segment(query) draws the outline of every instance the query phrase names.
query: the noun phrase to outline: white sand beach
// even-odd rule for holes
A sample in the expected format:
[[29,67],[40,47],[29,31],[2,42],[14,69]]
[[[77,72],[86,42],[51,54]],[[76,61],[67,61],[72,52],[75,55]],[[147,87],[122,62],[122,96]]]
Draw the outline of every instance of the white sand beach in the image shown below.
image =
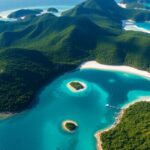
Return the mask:
[[127,8],[127,4],[120,3],[116,3],[122,8]]
[[105,129],[106,130],[101,130],[95,133],[95,135],[94,135],[96,139],[97,143],[97,150],[103,150],[102,145],[101,134],[107,132],[112,129],[116,127],[120,122],[126,110],[127,109],[131,106],[139,102],[150,102],[150,96],[144,96],[142,97],[141,97],[135,101],[128,104],[123,107],[118,116],[116,119],[115,123],[111,126]]
[[122,22],[123,28],[124,30],[129,31],[133,31],[142,32],[150,34],[150,30],[145,29],[137,26],[133,20],[123,20]]
[[[145,77],[146,79],[150,79],[150,73],[145,71],[136,69],[132,67],[126,66],[118,66],[104,65],[99,63],[95,61],[88,61],[80,65],[79,69],[98,69],[100,70],[117,71],[125,73],[129,73]],[[128,108],[132,105],[133,105],[138,102],[144,101],[145,102],[150,102],[150,96],[144,96],[142,97],[141,97],[133,102],[130,103],[126,105],[124,105],[117,118],[116,119],[115,123],[111,126],[107,128],[104,130],[99,131],[94,135],[97,141],[97,150],[103,150],[102,147],[101,134],[110,130],[116,127],[116,125],[120,123],[120,119],[121,120],[123,115],[127,108]]]
[[99,63],[95,61],[88,61],[80,65],[79,69],[96,69],[103,70],[114,71],[112,70],[126,73],[129,73],[145,77],[145,78],[150,79],[150,73],[146,71],[136,69],[132,67],[126,66],[120,66],[104,65]]
[[68,123],[74,124],[77,128],[78,126],[78,125],[75,121],[69,120],[64,121],[62,123],[62,127],[65,131],[70,133],[74,133],[76,131],[72,131],[67,128],[66,125]]
[[7,112],[5,113],[0,113],[0,119],[6,119],[15,115],[16,113]]

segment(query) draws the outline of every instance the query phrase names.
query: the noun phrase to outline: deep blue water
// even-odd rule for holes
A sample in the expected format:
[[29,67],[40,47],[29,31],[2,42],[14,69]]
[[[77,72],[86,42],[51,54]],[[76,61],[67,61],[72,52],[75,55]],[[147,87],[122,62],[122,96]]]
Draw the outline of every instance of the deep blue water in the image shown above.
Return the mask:
[[[94,137],[94,133],[99,130],[107,127],[113,124],[118,113],[119,110],[106,107],[106,103],[117,107],[121,107],[128,103],[133,101],[141,96],[145,96],[150,95],[150,80],[146,79],[142,77],[130,74],[117,72],[106,71],[92,70],[80,70],[76,71],[65,74],[57,79],[53,82],[48,85],[41,91],[37,97],[38,104],[32,109],[5,120],[0,120],[0,150],[96,150],[96,142]],[[87,88],[85,91],[78,93],[74,93],[69,89],[67,88],[66,84],[73,80],[78,80],[83,82],[87,84]],[[61,126],[62,122],[68,119],[76,121],[78,123],[79,127],[76,133],[71,134],[64,131]]]

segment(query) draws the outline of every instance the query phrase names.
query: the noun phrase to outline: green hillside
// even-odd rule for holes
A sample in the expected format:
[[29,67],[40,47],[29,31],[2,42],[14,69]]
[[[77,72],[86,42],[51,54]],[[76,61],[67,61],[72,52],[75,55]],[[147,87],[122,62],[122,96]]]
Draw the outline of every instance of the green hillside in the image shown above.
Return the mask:
[[129,108],[128,108],[123,117],[121,122],[117,126],[117,127],[107,132],[102,134],[103,150],[145,150],[149,150],[150,148],[150,138],[149,140],[150,134],[150,110],[150,103],[142,102],[139,103],[134,105]]
[[18,10],[13,12],[8,15],[8,18],[13,18],[17,19],[23,17],[27,17],[27,16],[40,14],[43,10],[39,9],[20,9],[22,10]]
[[31,103],[36,93],[43,85],[57,76],[65,72],[76,68],[81,63],[88,60],[96,60],[101,63],[107,64],[124,65],[128,65],[150,71],[150,54],[149,49],[150,45],[149,38],[150,40],[150,35],[148,34],[137,32],[126,32],[122,30],[122,19],[136,18],[137,16],[141,16],[142,20],[146,20],[149,16],[149,11],[140,11],[127,9],[127,10],[121,8],[112,0],[107,5],[104,0],[89,0],[64,13],[62,17],[57,17],[51,14],[47,14],[40,16],[29,16],[25,19],[14,22],[0,22],[0,90],[0,112],[9,111],[14,112],[23,110]]
[[0,65],[1,63],[0,70],[0,110],[3,111],[14,111],[12,112],[20,111],[25,108],[30,104],[39,88],[49,80],[50,81],[55,78],[59,74],[69,70],[73,67],[72,65],[58,64],[52,62],[45,56],[42,53],[35,50],[12,48],[4,51],[0,53]]

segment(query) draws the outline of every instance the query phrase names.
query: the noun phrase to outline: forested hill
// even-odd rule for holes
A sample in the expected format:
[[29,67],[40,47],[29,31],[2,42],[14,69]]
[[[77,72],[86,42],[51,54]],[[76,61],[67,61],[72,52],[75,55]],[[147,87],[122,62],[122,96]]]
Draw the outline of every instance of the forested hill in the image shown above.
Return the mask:
[[103,150],[115,150],[113,149],[120,150],[136,150],[149,150],[150,146],[150,142],[149,138],[150,134],[150,103],[148,102],[140,102],[136,104],[127,109],[120,123],[113,129],[109,131],[102,134],[102,139],[103,145],[102,143]]
[[149,38],[150,40],[150,35],[148,34],[137,32],[127,32],[122,29],[122,19],[135,19],[142,15],[142,20],[146,20],[149,19],[149,11],[140,11],[128,9],[122,9],[112,0],[106,5],[105,0],[87,0],[87,1],[79,5],[73,9],[64,13],[62,17],[57,17],[51,14],[47,14],[37,17],[33,15],[28,16],[26,19],[13,22],[0,22],[0,111],[2,112],[9,111],[14,112],[23,110],[29,106],[38,90],[46,83],[58,75],[75,68],[81,63],[88,60],[96,60],[101,63],[105,64],[120,65],[129,65],[141,69],[150,71],[150,54],[149,49],[150,45]]

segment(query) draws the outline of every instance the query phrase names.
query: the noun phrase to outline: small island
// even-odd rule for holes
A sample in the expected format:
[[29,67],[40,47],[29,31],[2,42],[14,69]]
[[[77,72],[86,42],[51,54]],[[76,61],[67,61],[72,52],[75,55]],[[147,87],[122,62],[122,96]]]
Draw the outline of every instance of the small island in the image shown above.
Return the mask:
[[72,81],[67,84],[68,88],[72,90],[74,92],[80,92],[86,89],[87,86],[85,86],[87,85],[80,81]]
[[62,123],[62,127],[66,132],[73,133],[77,130],[78,126],[78,125],[75,121],[69,120],[67,120]]
[[46,11],[53,13],[58,13],[59,12],[58,9],[54,8],[50,8]]
[[37,15],[41,13],[42,13],[43,10],[41,9],[21,9],[19,10],[18,10],[9,14],[8,17],[9,18],[20,19],[18,18],[25,17],[33,15]]

